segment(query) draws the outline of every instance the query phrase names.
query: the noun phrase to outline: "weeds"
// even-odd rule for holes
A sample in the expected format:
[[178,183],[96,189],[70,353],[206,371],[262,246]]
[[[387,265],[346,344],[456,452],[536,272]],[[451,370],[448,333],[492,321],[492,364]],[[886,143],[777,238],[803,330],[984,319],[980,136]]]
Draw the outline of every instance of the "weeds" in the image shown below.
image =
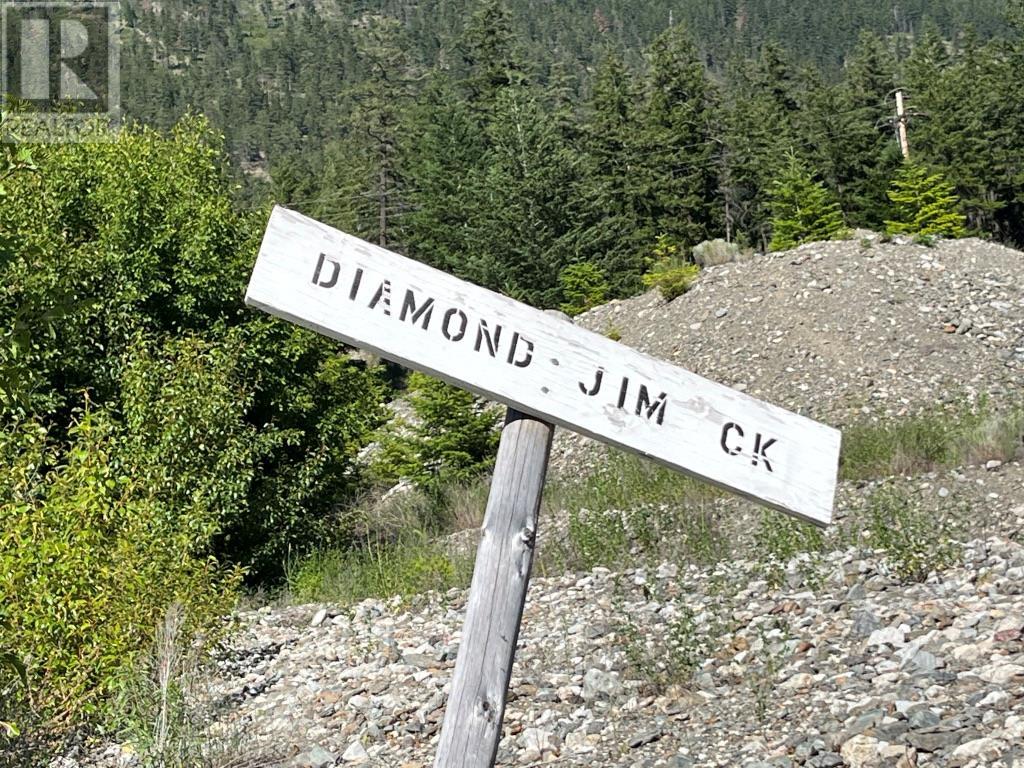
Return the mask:
[[546,490],[545,517],[556,519],[568,511],[568,535],[543,552],[542,572],[554,560],[560,568],[588,570],[596,565],[614,567],[637,559],[711,562],[721,557],[728,548],[715,522],[711,501],[721,495],[719,491],[641,458],[612,451],[599,467],[582,480],[555,482]]
[[766,581],[776,589],[784,583],[786,565],[796,559],[797,570],[804,582],[812,586],[820,582],[821,576],[818,564],[819,556],[825,547],[825,537],[821,530],[812,525],[772,510],[763,509],[755,540],[759,560],[763,568]]
[[770,629],[760,628],[758,639],[752,649],[754,656],[762,662],[760,666],[751,666],[751,671],[747,679],[754,702],[757,719],[763,726],[772,703],[778,675],[784,663],[787,653],[788,636],[786,627],[778,625]]
[[1013,458],[1020,449],[1024,425],[1024,408],[1018,407],[996,412],[983,400],[974,408],[962,406],[953,412],[933,412],[886,424],[864,424],[854,425],[844,430],[840,474],[844,480],[866,480],[895,474],[904,475],[996,459],[1003,461]]
[[956,552],[950,526],[940,521],[933,515],[917,509],[912,499],[898,488],[882,487],[869,497],[867,529],[872,546],[884,550],[886,559],[896,574],[904,581],[924,581],[931,572],[943,570],[955,564]]
[[243,746],[243,735],[221,732],[214,736],[210,727],[216,716],[214,704],[205,694],[206,678],[206,648],[200,639],[189,636],[184,606],[176,603],[170,606],[157,630],[150,651],[123,680],[112,708],[110,722],[115,724],[119,739],[134,750],[141,768],[235,768],[271,765],[270,756],[256,753]]
[[672,685],[684,685],[689,683],[710,652],[709,639],[699,633],[695,614],[688,606],[677,604],[673,615],[665,624],[664,635],[659,638],[651,638],[650,627],[641,627],[631,618],[628,609],[619,611],[625,618],[618,622],[616,630],[622,641],[622,650],[632,671],[637,677],[646,681],[656,691],[663,691]]
[[472,561],[469,557],[461,558],[447,553],[440,542],[430,539],[423,531],[413,531],[394,541],[371,540],[354,549],[332,549],[313,553],[287,570],[287,595],[289,600],[301,602],[331,602],[350,603],[373,597],[405,596],[428,591],[468,586],[471,577]]

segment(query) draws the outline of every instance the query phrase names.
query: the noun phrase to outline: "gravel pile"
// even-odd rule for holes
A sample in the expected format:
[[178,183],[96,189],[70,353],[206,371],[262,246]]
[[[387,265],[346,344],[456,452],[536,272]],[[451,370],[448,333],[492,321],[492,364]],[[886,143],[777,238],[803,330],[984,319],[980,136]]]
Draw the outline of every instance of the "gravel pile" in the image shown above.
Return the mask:
[[[938,242],[934,247],[872,240],[813,243],[788,251],[706,269],[688,293],[667,304],[656,290],[632,299],[612,302],[575,318],[578,324],[600,333],[621,335],[621,342],[749,394],[838,427],[869,418],[885,419],[975,401],[983,395],[995,406],[1021,401],[1024,369],[1024,254],[977,238]],[[590,450],[591,442],[560,430],[554,455],[556,470],[576,466],[562,454]]]

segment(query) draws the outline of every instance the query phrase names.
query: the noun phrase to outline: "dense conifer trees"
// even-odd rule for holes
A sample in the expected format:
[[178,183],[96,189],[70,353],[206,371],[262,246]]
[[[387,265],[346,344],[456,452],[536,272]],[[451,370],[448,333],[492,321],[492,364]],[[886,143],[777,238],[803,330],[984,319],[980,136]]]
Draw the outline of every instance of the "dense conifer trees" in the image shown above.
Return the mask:
[[[889,190],[903,163],[895,136],[893,91],[900,86],[906,95],[912,158],[949,180],[970,230],[1021,242],[1024,192],[1024,88],[1018,84],[1024,53],[1017,20],[1004,37],[986,40],[957,19],[969,19],[988,34],[998,13],[984,3],[933,8],[935,22],[909,6],[887,21],[853,4],[825,22],[820,10],[801,6],[801,18],[757,2],[669,10],[654,0],[628,9],[613,1],[579,19],[571,6],[552,7],[522,0],[475,0],[465,3],[339,5],[340,12],[306,3],[292,7],[227,0],[175,20],[167,9],[138,8],[128,43],[128,109],[144,121],[167,126],[191,103],[224,131],[247,197],[280,201],[368,239],[541,306],[577,305],[560,276],[585,274],[614,298],[637,292],[658,237],[668,238],[684,257],[701,240],[718,237],[763,251],[848,226],[881,229],[898,218]],[[789,53],[771,38],[794,41]]]

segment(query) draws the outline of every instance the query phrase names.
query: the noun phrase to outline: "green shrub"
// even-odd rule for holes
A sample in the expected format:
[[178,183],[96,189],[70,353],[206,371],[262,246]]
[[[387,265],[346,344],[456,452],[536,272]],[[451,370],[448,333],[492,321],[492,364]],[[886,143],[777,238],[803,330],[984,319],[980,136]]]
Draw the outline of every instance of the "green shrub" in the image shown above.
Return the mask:
[[651,258],[649,262],[649,271],[642,276],[643,283],[647,288],[656,287],[666,301],[671,301],[687,291],[699,275],[700,269],[697,265],[686,261],[679,253],[679,246],[671,241],[667,235],[659,235]]
[[178,602],[191,608],[191,631],[202,629],[230,608],[240,573],[218,567],[208,554],[215,528],[215,514],[199,503],[184,509],[169,507],[129,454],[120,425],[104,410],[83,413],[68,433],[71,441],[65,452],[40,426],[30,423],[0,433],[0,453],[8,470],[0,489],[0,572],[5,574],[0,586],[0,645],[25,661],[34,704],[46,717],[72,722],[98,712],[147,641],[152,628],[170,603]]
[[778,177],[771,187],[769,205],[771,212],[772,237],[768,250],[775,251],[790,249],[806,242],[829,240],[842,236],[845,232],[842,214],[837,201],[823,183],[815,180],[810,170],[791,150],[786,156],[785,163]]
[[[265,220],[264,211],[244,215],[234,207],[233,186],[224,169],[219,139],[201,119],[187,118],[167,136],[146,128],[126,128],[105,142],[31,147],[33,168],[5,176],[0,218],[0,419],[7,421],[38,413],[56,442],[65,440],[75,412],[85,408],[83,392],[132,432],[135,450],[148,455],[152,466],[142,466],[164,499],[173,494],[189,503],[193,491],[228,512],[213,551],[221,560],[248,566],[250,581],[278,578],[286,553],[310,548],[323,534],[325,522],[352,500],[362,484],[355,459],[383,418],[388,386],[378,371],[348,358],[336,344],[313,333],[243,306],[242,300]],[[190,385],[186,370],[197,355],[231,361],[223,386]],[[190,420],[203,413],[212,420],[204,427]],[[237,404],[222,399],[222,394],[242,393]],[[7,354],[17,339],[15,360]],[[216,411],[227,402],[223,421]]]
[[17,708],[16,703],[23,700],[28,693],[28,680],[26,667],[20,658],[15,654],[9,651],[0,650],[0,747],[4,746],[17,737],[20,733],[17,721],[20,715]]
[[597,266],[589,262],[582,262],[567,266],[560,274],[559,281],[564,300],[560,307],[561,311],[571,316],[575,316],[603,303],[607,295],[608,285],[603,273]]
[[887,194],[893,206],[893,219],[885,222],[888,234],[909,234],[915,236],[915,242],[924,245],[933,245],[935,237],[964,237],[967,233],[964,216],[960,211],[961,205],[953,185],[945,179],[941,173],[930,173],[921,163],[906,161],[897,173]]
[[468,392],[423,374],[412,373],[408,381],[409,402],[415,414],[414,424],[399,422],[388,424],[381,436],[381,450],[373,462],[372,473],[379,484],[392,485],[402,479],[412,481],[419,487],[436,494],[448,485],[468,483],[492,468],[500,433],[497,428],[499,412]]

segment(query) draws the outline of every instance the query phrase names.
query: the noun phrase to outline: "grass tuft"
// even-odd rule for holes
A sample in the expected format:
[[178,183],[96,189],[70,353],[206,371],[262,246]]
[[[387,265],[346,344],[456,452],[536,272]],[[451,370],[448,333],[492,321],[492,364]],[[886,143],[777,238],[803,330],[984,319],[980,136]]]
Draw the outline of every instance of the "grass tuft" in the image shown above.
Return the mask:
[[846,480],[868,480],[894,475],[907,475],[995,459],[1005,461],[1012,459],[1021,450],[1021,438],[1024,433],[1024,408],[1018,407],[996,412],[985,401],[973,408],[964,406],[952,412],[932,412],[889,423],[863,423],[844,429],[840,471],[840,478]]

